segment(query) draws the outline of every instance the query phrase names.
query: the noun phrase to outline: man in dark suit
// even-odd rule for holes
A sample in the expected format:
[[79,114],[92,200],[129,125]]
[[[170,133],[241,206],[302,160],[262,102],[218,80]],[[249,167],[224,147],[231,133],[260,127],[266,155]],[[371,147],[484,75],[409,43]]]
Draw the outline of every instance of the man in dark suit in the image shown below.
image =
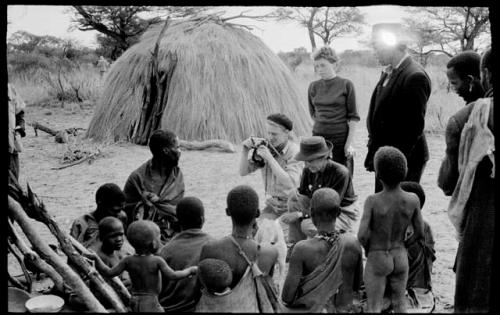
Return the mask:
[[[376,55],[381,65],[386,66],[372,95],[367,120],[367,127],[369,136],[368,145],[368,151],[365,161],[365,167],[369,172],[374,172],[373,158],[376,151],[383,146],[392,146],[398,148],[405,155],[408,165],[408,170],[405,180],[419,182],[429,156],[427,143],[424,133],[426,106],[431,90],[431,82],[423,67],[412,59],[406,51],[409,38],[402,25],[395,23],[374,24],[372,35],[372,41]],[[380,181],[375,179],[375,192],[381,191],[382,187]]]

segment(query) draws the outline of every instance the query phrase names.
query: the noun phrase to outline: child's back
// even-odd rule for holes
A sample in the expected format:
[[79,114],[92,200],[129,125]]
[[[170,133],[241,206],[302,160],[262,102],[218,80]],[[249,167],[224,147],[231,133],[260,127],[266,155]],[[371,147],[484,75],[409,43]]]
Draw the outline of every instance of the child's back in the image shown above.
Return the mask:
[[369,247],[369,251],[376,250],[390,250],[394,248],[404,248],[404,240],[407,227],[412,223],[412,219],[419,207],[419,202],[417,196],[412,193],[408,193],[400,189],[389,191],[383,191],[377,194],[368,197],[366,201],[372,209],[371,231]]
[[392,304],[396,312],[405,312],[406,308],[404,298],[409,269],[407,252],[404,242],[406,230],[411,223],[414,227],[415,237],[419,238],[423,236],[423,222],[420,211],[420,203],[417,195],[403,191],[400,186],[400,182],[405,178],[407,170],[406,158],[398,149],[386,146],[381,148],[376,152],[374,160],[376,175],[382,183],[383,188],[381,192],[370,196],[366,199],[358,233],[359,240],[365,249],[367,259],[364,278],[368,301],[368,312],[380,312],[382,308],[383,297],[386,285],[390,285],[391,291]]
[[125,257],[125,265],[124,269],[128,272],[132,281],[132,286],[131,291],[134,293],[148,293],[157,295],[161,290],[161,278],[160,274],[161,270],[160,264],[165,261],[159,256],[149,255],[142,256],[137,255]]

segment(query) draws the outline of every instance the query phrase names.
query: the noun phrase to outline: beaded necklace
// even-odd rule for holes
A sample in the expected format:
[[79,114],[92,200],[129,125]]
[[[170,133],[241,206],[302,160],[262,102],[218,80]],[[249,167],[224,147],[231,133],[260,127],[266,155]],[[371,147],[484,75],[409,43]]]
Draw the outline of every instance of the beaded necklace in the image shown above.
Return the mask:
[[321,231],[316,235],[313,237],[324,240],[330,244],[332,245],[338,241],[339,239],[339,232],[335,231],[331,232],[327,232]]
[[231,234],[234,238],[247,239],[253,239],[253,237],[251,236],[245,235]]

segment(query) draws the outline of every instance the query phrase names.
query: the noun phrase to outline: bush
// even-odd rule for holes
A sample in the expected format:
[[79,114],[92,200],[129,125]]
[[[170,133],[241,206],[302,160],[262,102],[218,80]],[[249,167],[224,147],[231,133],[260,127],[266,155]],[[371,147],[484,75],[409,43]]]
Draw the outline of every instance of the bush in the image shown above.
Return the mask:
[[12,71],[16,73],[31,72],[37,69],[42,69],[51,70],[55,69],[54,64],[54,59],[38,53],[34,52],[30,53],[19,52],[17,53],[9,53],[7,56],[7,60],[8,64],[12,67]]
[[347,50],[340,54],[339,53],[339,57],[342,65],[355,65],[367,67],[377,67],[379,64],[377,59],[373,51],[369,50],[355,51],[351,50]]
[[310,55],[304,47],[293,49],[295,50],[291,52],[279,52],[278,55],[290,68],[291,70],[295,72],[298,66],[307,60],[310,60]]

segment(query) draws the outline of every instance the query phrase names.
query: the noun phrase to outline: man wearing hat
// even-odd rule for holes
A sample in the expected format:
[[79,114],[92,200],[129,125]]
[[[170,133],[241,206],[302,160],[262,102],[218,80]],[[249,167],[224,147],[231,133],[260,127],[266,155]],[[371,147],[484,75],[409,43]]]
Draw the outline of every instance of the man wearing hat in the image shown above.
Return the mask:
[[[262,139],[251,137],[242,142],[243,148],[239,168],[240,176],[246,176],[260,168],[264,184],[265,192],[269,197],[266,201],[266,206],[262,211],[261,218],[276,219],[287,211],[287,204],[288,196],[298,185],[300,177],[303,167],[303,163],[295,159],[295,155],[298,153],[299,149],[297,144],[289,140],[290,133],[293,128],[293,123],[285,114],[278,113],[267,116],[267,125],[268,145],[262,144],[258,145]],[[262,164],[255,160],[255,154],[262,160]]]
[[341,210],[336,222],[336,230],[342,232],[349,232],[353,233],[353,226],[359,217],[359,212],[357,208],[357,196],[354,191],[350,174],[348,169],[343,165],[330,159],[330,155],[333,147],[332,143],[320,136],[313,136],[311,137],[303,138],[300,144],[300,151],[295,157],[296,160],[305,162],[305,167],[302,174],[300,185],[294,194],[291,195],[288,202],[288,213],[282,217],[282,221],[289,224],[289,242],[295,243],[308,237],[313,237],[317,231],[310,217],[310,201],[314,192],[319,189],[328,187],[334,189],[338,194],[341,200],[340,204]]
[[[429,156],[424,130],[426,106],[431,90],[431,82],[423,67],[412,59],[406,50],[410,39],[408,33],[404,30],[402,25],[397,23],[382,23],[373,26],[372,41],[376,55],[381,65],[386,66],[372,95],[367,120],[367,127],[369,136],[368,145],[368,151],[364,165],[369,172],[374,172],[373,159],[374,155],[378,148],[384,146],[392,146],[398,148],[406,157],[408,164],[408,172],[405,180],[419,182]],[[382,187],[380,182],[376,178],[375,183],[375,192],[381,191]]]

